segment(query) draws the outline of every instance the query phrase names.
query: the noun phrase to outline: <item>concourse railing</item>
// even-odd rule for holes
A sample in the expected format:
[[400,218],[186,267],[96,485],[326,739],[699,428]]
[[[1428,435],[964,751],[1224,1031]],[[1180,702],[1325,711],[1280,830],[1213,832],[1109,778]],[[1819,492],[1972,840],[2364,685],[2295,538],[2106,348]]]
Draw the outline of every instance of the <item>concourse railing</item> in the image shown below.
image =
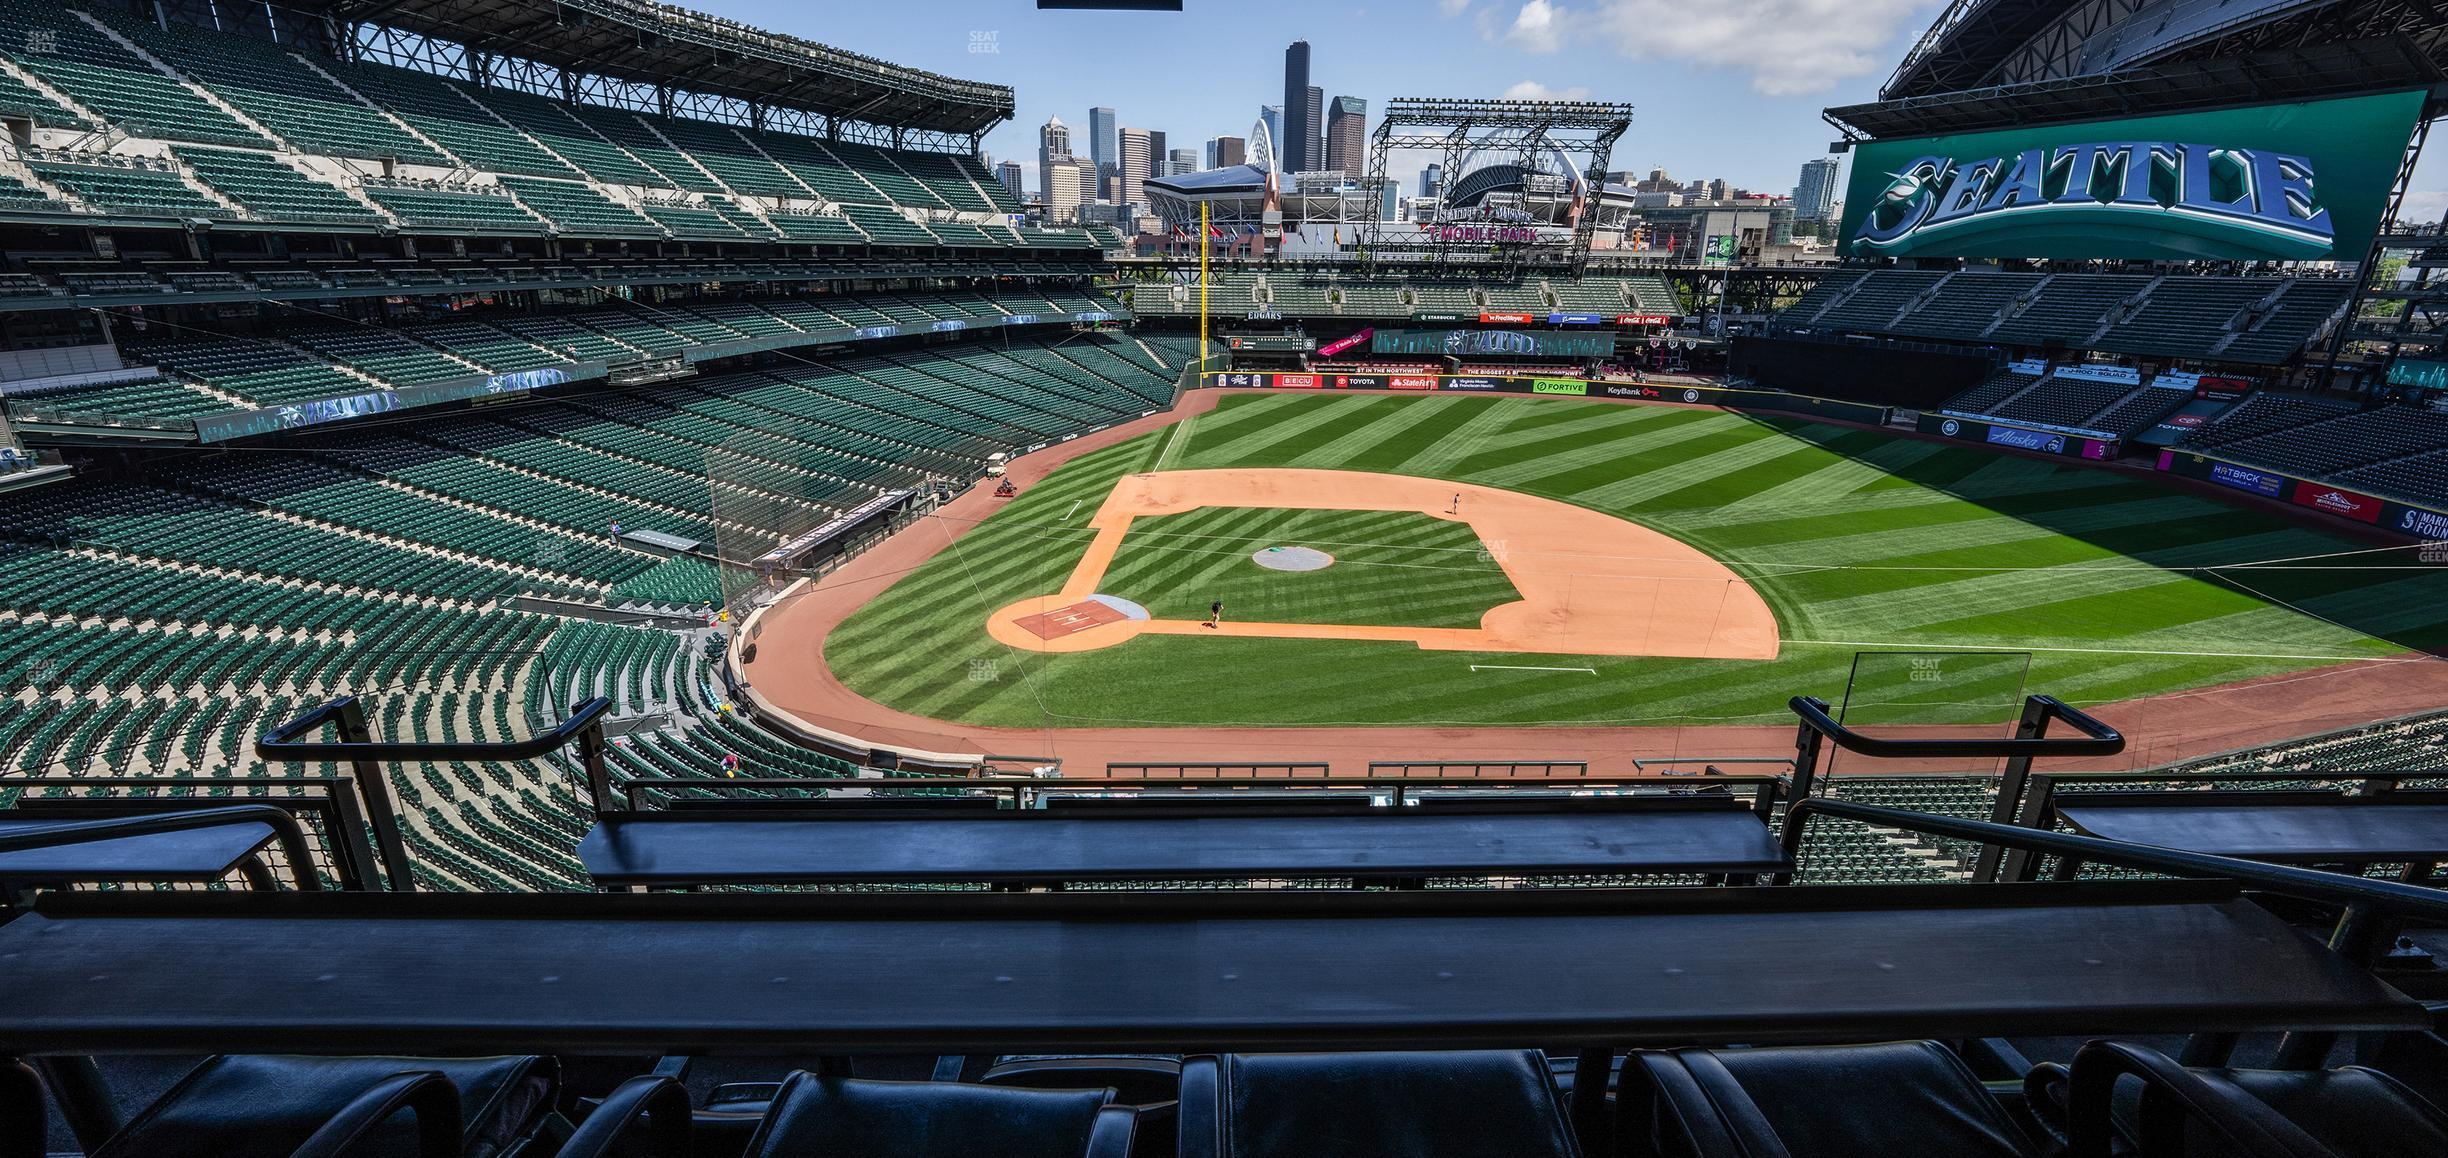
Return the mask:
[[[333,763],[349,765],[359,788],[391,891],[415,891],[414,877],[396,805],[388,789],[383,765],[402,762],[449,762],[494,763],[534,760],[574,744],[596,809],[607,810],[614,798],[602,720],[612,711],[613,701],[600,695],[581,702],[553,729],[521,740],[497,742],[422,741],[383,741],[372,738],[364,705],[356,696],[342,696],[310,709],[263,734],[256,742],[257,755],[268,762],[296,764]],[[336,728],[337,740],[305,740],[328,726]]]
[[[2012,823],[2035,759],[2107,756],[2123,752],[2126,740],[2116,728],[2049,695],[2028,695],[2010,738],[1888,738],[1865,735],[1833,719],[1824,700],[1803,695],[1788,701],[1799,720],[1793,765],[1795,801],[1810,799],[1826,744],[1875,759],[1950,758],[1994,758],[2002,761],[1998,798],[1990,820],[2002,826]],[[1975,881],[1994,880],[2002,854],[2001,845],[1985,841],[1972,874]],[[2081,734],[2077,737],[2050,737],[2050,725],[2060,720]]]

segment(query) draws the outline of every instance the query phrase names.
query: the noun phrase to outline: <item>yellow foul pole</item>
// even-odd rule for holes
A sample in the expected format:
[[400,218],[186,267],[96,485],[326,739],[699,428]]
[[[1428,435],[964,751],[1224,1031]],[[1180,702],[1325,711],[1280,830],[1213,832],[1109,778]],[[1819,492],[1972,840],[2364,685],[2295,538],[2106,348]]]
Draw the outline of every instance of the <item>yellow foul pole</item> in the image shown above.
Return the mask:
[[1199,367],[1202,377],[1207,372],[1206,362],[1208,354],[1208,270],[1210,229],[1209,224],[1210,204],[1202,199],[1200,203],[1199,319]]

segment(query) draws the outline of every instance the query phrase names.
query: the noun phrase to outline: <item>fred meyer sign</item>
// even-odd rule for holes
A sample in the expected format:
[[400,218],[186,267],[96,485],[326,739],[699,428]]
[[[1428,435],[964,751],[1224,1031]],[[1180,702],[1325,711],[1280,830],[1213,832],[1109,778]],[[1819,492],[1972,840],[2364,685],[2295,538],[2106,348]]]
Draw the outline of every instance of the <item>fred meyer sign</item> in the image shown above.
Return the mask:
[[1841,235],[1851,256],[2282,260],[2363,259],[2424,98],[2418,91],[2341,99],[1868,143],[1856,148]]

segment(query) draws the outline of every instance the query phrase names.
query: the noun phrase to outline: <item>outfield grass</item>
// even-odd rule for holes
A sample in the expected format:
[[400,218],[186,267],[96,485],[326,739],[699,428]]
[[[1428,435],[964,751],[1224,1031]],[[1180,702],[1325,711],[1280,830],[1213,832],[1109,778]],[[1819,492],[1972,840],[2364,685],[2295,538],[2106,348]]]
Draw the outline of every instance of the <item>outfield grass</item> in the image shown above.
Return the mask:
[[[1051,657],[1005,649],[985,637],[984,616],[1016,598],[1058,590],[1088,538],[1084,522],[1116,480],[1155,463],[1169,429],[1085,456],[1041,482],[850,618],[829,640],[826,659],[852,689],[902,710],[966,722],[1021,726],[1274,723],[1637,724],[1781,722],[1793,693],[1841,700],[1857,650],[2032,649],[2028,685],[2082,705],[2448,644],[2448,569],[2413,568],[2409,551],[2210,572],[2198,568],[2358,551],[2370,545],[2085,464],[2049,462],[1811,423],[1702,410],[1549,399],[1442,396],[1232,395],[1181,434],[1168,467],[1310,467],[1400,473],[1501,487],[1572,502],[1645,524],[1697,546],[1750,577],[1778,616],[1784,651],[1774,662],[1468,655],[1365,642],[1147,636],[1103,651]],[[1225,556],[1190,567],[1126,545],[1136,569],[1108,587],[1175,617],[1185,602],[1202,617],[1216,575],[1242,581]],[[1908,707],[1998,699],[1999,665],[1960,664],[1919,680],[1888,662],[1879,694]],[[1352,598],[1380,605],[1376,616],[1335,621],[1400,623],[1411,603],[1403,584],[1374,585],[1342,565],[1306,578],[1353,581]],[[1470,670],[1474,662],[1587,667],[1597,673]],[[1164,519],[1214,519],[1252,537],[1281,538],[1236,523],[1245,512],[1206,511]]]

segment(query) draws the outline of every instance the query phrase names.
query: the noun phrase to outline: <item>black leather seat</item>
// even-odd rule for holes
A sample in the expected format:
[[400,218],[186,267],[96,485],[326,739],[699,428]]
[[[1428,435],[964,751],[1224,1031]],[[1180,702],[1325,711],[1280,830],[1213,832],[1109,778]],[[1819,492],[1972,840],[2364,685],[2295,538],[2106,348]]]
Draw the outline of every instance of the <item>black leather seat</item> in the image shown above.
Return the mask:
[[1049,1089],[1114,1088],[1117,1102],[1141,1107],[1178,1100],[1182,1064],[1178,1058],[1135,1055],[1032,1055],[999,1057],[977,1079],[981,1084],[1020,1088]]
[[1938,1042],[1919,1041],[1850,1046],[1636,1051],[1623,1067],[1618,1094],[1618,1127],[1625,1152],[1692,1158],[1850,1158],[1884,1153],[1946,1155],[1950,1158],[2028,1158],[2042,1152],[1956,1055]]
[[1112,1089],[1068,1090],[1016,1089],[944,1082],[904,1082],[822,1077],[802,1071],[791,1074],[773,1094],[768,1113],[747,1145],[748,1158],[971,1158],[980,1154],[1007,1158],[1127,1158],[1135,1130],[1136,1112],[1114,1102]]
[[1573,1158],[1580,1153],[1544,1057],[1538,1050],[1400,1053],[1200,1055],[1183,1060],[1180,1158],[1500,1158]]
[[[469,1158],[490,1158],[518,1142],[552,1109],[557,1088],[557,1067],[551,1058],[530,1056],[475,1058],[307,1057],[268,1055],[220,1055],[206,1060],[95,1150],[92,1158],[227,1158],[232,1155],[290,1154],[379,1083],[402,1073],[438,1073],[456,1093],[457,1153]],[[364,1143],[368,1153],[409,1153],[407,1122],[387,1123]]]
[[2184,1067],[2154,1049],[2121,1042],[2092,1042],[2079,1051],[2069,1076],[2062,1067],[2038,1067],[2027,1083],[2038,1107],[2063,1103],[2071,1156],[2097,1158],[2134,1151],[2144,1155],[2227,1154],[2276,1158],[2394,1158],[2401,1155],[2448,1154],[2448,1116],[2420,1094],[2388,1074],[2362,1067],[2304,1071]]

